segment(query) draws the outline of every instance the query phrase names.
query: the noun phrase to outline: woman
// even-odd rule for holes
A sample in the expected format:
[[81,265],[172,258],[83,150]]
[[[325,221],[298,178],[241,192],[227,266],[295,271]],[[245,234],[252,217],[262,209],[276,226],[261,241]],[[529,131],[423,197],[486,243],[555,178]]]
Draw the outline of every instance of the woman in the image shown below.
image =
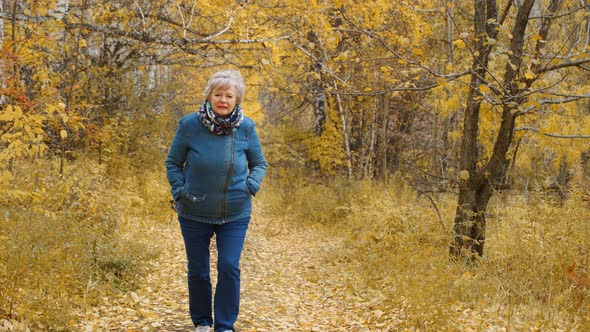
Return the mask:
[[[212,324],[215,332],[234,331],[234,326],[239,311],[240,279],[239,261],[251,215],[252,198],[257,192],[266,171],[267,164],[252,120],[244,116],[240,103],[243,99],[245,88],[244,80],[239,72],[231,70],[216,72],[209,80],[205,92],[205,101],[198,112],[190,114],[181,118],[165,164],[185,245],[188,262],[188,281],[190,314],[197,332],[209,331]],[[212,235],[216,236],[218,259],[217,267],[218,275],[212,314],[212,288],[210,278],[210,263],[209,246]]]

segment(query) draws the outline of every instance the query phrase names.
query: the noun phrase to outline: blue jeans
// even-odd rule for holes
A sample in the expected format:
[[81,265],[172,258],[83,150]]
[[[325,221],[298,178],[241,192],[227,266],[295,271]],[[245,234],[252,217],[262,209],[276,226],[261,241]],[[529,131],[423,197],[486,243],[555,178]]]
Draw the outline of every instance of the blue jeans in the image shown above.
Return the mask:
[[[195,326],[203,325],[214,326],[214,331],[234,330],[233,326],[238,317],[240,296],[240,275],[239,262],[250,218],[244,218],[224,224],[211,224],[194,221],[179,217],[179,222],[184,240],[188,263],[188,282],[190,315]],[[218,257],[217,267],[218,275],[214,301],[214,322],[212,318],[212,287],[210,277],[210,253],[209,249],[211,237],[216,234]]]

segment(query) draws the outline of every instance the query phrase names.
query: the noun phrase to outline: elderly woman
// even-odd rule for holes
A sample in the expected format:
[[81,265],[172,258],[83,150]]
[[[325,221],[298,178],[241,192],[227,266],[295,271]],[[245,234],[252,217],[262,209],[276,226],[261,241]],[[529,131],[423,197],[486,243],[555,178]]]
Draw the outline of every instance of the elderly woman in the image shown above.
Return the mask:
[[[190,315],[197,332],[208,331],[213,324],[215,332],[234,331],[234,324],[238,316],[240,295],[240,276],[239,261],[251,215],[252,198],[258,191],[267,166],[255,128],[255,123],[244,115],[240,103],[243,99],[245,88],[244,80],[239,72],[225,69],[212,75],[205,90],[205,101],[198,111],[181,118],[166,161],[167,175],[170,184],[183,237],[188,261],[188,283]],[[210,279],[210,240],[214,234],[216,238],[218,258],[217,268],[218,277],[212,311],[212,287]]]

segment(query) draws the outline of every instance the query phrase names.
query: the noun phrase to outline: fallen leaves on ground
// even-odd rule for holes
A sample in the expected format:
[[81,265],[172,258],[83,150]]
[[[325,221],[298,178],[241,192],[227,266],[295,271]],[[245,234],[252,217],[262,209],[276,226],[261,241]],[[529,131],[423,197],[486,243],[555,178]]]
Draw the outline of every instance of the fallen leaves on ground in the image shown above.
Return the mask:
[[[380,300],[377,293],[371,300],[348,291],[349,278],[344,281],[340,266],[332,260],[334,252],[341,250],[342,241],[336,237],[330,237],[309,227],[294,229],[275,225],[275,221],[258,214],[254,216],[247,236],[241,263],[242,286],[241,311],[236,327],[238,331],[314,331],[389,330],[396,323],[396,312],[385,312],[378,307]],[[81,321],[75,327],[83,331],[194,331],[188,312],[188,297],[186,283],[186,260],[182,238],[177,223],[159,225],[162,252],[157,261],[152,262],[151,274],[147,276],[145,286],[137,290],[119,293],[115,296],[103,298],[104,305],[89,309],[84,313],[80,313]],[[215,258],[215,245],[213,241],[211,249]],[[215,273],[211,276],[215,283]]]

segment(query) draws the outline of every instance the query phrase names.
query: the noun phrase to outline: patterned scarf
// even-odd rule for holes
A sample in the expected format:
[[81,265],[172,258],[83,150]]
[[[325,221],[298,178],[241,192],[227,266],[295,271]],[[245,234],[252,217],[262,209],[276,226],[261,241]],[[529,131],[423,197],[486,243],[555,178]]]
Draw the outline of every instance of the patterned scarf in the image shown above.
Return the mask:
[[222,118],[213,111],[210,101],[206,100],[198,111],[198,117],[201,123],[211,132],[217,135],[227,135],[231,134],[234,128],[238,128],[242,122],[244,117],[242,107],[238,104],[237,104],[227,118]]

